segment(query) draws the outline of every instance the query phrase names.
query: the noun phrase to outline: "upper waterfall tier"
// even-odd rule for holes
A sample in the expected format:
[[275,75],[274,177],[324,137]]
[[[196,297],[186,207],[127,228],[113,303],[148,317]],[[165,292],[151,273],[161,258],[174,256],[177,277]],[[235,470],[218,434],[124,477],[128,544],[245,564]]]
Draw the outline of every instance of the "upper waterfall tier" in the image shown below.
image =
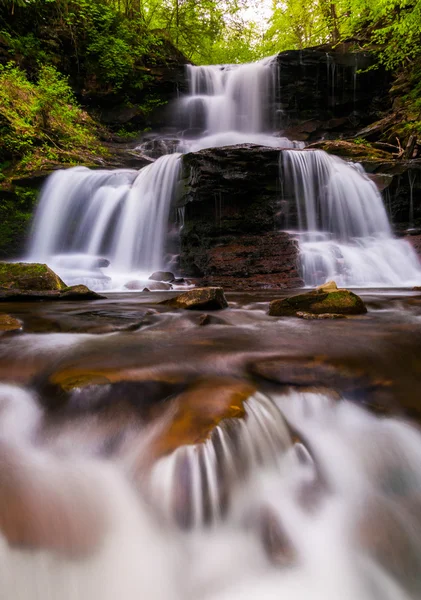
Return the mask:
[[177,121],[184,133],[181,151],[196,151],[204,148],[246,143],[255,143],[275,147],[294,147],[298,145],[285,138],[276,137],[271,133],[279,127],[279,107],[277,103],[278,66],[275,57],[270,57],[254,63],[235,65],[186,66],[189,89],[188,95],[180,99],[177,105]]
[[179,154],[171,154],[162,157],[140,171],[119,169],[114,171],[97,170],[93,171],[86,168],[75,168],[56,172],[48,180],[43,190],[32,229],[28,258],[32,261],[45,261],[59,272],[66,282],[95,280],[91,269],[97,255],[104,256],[110,259],[112,267],[118,274],[128,274],[132,272],[149,273],[164,266],[164,251],[167,234],[169,211],[180,169]]

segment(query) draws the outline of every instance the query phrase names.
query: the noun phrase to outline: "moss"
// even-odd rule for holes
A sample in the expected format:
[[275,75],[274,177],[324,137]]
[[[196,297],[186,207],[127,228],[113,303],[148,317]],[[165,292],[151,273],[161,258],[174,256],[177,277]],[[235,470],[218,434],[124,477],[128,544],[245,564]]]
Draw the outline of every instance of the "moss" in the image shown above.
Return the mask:
[[14,289],[24,291],[47,291],[62,290],[66,288],[65,284],[47,265],[38,263],[10,263],[0,262],[0,288],[7,289]]
[[296,316],[298,312],[305,312],[311,314],[340,314],[344,315],[363,314],[368,312],[361,298],[352,292],[342,289],[337,291],[328,293],[315,291],[280,300],[275,300],[270,303],[269,315],[274,316]]

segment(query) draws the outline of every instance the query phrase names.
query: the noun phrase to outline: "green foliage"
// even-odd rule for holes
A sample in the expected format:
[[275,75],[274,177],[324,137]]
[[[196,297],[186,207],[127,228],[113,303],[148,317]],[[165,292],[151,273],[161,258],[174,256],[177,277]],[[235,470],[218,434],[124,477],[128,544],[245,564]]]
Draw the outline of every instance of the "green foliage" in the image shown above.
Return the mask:
[[0,192],[0,258],[3,258],[17,255],[22,251],[21,244],[26,235],[38,194],[37,190],[17,186],[13,192]]
[[37,82],[30,82],[24,72],[13,63],[4,66],[0,65],[0,138],[2,142],[0,149],[0,160],[20,159],[23,165],[30,163],[37,157],[52,161],[59,161],[70,153],[80,150],[100,151],[95,135],[95,129],[93,123],[87,114],[78,107],[71,89],[66,80],[54,67],[45,65],[40,68]]

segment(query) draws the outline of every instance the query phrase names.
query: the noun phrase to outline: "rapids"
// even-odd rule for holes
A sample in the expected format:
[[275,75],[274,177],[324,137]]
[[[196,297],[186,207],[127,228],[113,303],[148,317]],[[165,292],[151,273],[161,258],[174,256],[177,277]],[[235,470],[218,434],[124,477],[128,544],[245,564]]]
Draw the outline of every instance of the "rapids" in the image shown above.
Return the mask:
[[[311,322],[267,317],[267,302],[274,294],[228,295],[230,307],[206,327],[199,326],[199,314],[180,312],[156,303],[164,294],[115,295],[112,299],[77,304],[24,303],[4,306],[24,322],[26,334],[0,338],[0,531],[0,581],[3,597],[19,600],[103,600],[147,598],[151,600],[245,600],[257,597],[270,600],[293,593],[296,598],[394,600],[420,598],[421,474],[419,463],[421,436],[416,426],[401,418],[417,412],[421,373],[412,358],[420,355],[421,306],[417,295],[369,292],[363,296],[369,307],[369,315],[340,322]],[[220,421],[205,440],[162,453],[162,439],[172,447],[177,436],[172,425],[187,390],[193,390],[197,406],[205,416],[213,397],[246,384],[245,415]],[[118,325],[113,333],[88,333],[97,320]],[[119,329],[124,316],[130,325],[136,312],[137,328]]]

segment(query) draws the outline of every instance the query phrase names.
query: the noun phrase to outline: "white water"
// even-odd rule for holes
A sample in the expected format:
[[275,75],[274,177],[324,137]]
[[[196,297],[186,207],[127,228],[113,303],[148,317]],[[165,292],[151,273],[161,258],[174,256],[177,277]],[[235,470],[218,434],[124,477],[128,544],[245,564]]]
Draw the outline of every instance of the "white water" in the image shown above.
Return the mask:
[[[292,151],[284,148],[302,148],[303,144],[271,135],[276,126],[277,61],[272,57],[254,63],[239,65],[186,66],[190,93],[177,101],[179,125],[184,128],[178,150],[184,153],[205,148],[246,143],[253,143],[280,148],[285,178],[282,190],[296,199],[302,275],[306,285],[313,286],[331,279],[344,286],[409,287],[420,284],[421,274],[419,260],[408,242],[396,239],[392,233],[380,194],[362,169],[319,151]],[[180,153],[164,155],[139,172],[134,170],[94,171],[78,168],[58,172],[50,177],[42,193],[33,226],[28,261],[46,261],[68,284],[83,283],[94,289],[124,289],[124,284],[134,279],[146,288],[151,271],[172,268],[165,256],[169,210],[176,188],[180,166]],[[97,257],[106,257],[112,265],[104,272],[94,266]],[[171,152],[176,147],[173,140],[162,148]]]
[[[165,263],[164,254],[169,212],[179,174],[180,165],[179,154],[170,154],[160,158],[140,171],[131,170],[95,171],[80,167],[56,172],[48,180],[42,192],[32,229],[28,260],[34,262],[47,262],[68,284],[85,283],[95,289],[122,285],[131,278],[146,279],[155,270],[162,268]],[[93,269],[97,257],[106,257],[111,263],[105,277],[100,269]]]
[[188,96],[180,99],[177,106],[178,120],[185,129],[180,147],[183,152],[200,150],[206,148],[248,143],[253,143],[267,146],[288,148],[301,147],[301,143],[291,141],[286,138],[275,137],[272,133],[277,127],[276,93],[277,85],[277,66],[276,57],[270,57],[257,62],[237,65],[216,65],[200,66],[186,65],[186,69],[189,86]]
[[403,287],[416,285],[421,276],[421,269],[417,255],[409,243],[393,236],[381,195],[374,184],[367,176],[362,168],[319,150],[293,151],[285,150],[281,155],[284,177],[284,190],[295,198],[302,273],[306,285],[313,286],[333,279],[341,286]]
[[[38,516],[36,531],[45,533],[32,547],[12,547],[0,536],[0,587],[3,598],[18,600],[138,600],[277,600],[286,596],[302,600],[416,600],[421,594],[421,435],[414,427],[393,419],[379,419],[344,401],[340,403],[320,393],[285,393],[271,400],[258,395],[252,399],[246,424],[237,430],[236,441],[251,452],[232,453],[232,437],[226,437],[227,445],[218,445],[216,437],[206,445],[207,463],[199,468],[209,483],[206,501],[211,513],[220,517],[205,525],[197,517],[185,531],[176,528],[156,510],[172,489],[172,476],[177,470],[177,461],[167,461],[168,478],[161,478],[161,488],[152,492],[152,502],[146,503],[141,497],[151,493],[147,477],[139,476],[135,487],[128,476],[123,455],[107,462],[82,455],[76,443],[57,453],[47,439],[41,444],[42,413],[31,394],[10,386],[0,387],[0,418],[13,423],[17,417],[26,424],[17,428],[0,428],[0,480],[8,481],[12,496],[2,495],[0,504],[10,502],[15,489],[37,512],[25,511],[25,526]],[[225,485],[231,499],[231,509],[221,516],[218,501]],[[284,414],[301,440],[292,443],[283,424],[278,431],[274,423],[283,421]],[[218,459],[236,469],[237,477],[220,479]],[[189,494],[195,478],[179,477],[176,484]],[[134,443],[139,444],[148,435],[139,431]],[[190,461],[192,471],[200,462]],[[194,515],[204,508],[199,504]],[[241,471],[242,460],[247,468]]]

